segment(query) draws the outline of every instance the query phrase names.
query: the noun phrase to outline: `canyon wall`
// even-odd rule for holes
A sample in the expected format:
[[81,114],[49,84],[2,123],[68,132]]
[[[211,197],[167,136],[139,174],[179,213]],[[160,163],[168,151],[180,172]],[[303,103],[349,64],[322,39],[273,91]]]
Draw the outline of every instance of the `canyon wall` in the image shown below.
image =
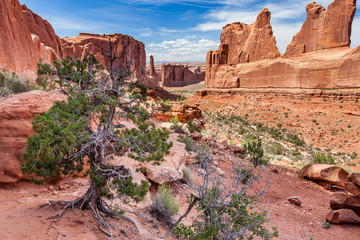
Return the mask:
[[[0,70],[4,69],[8,71],[13,72],[34,81],[36,79],[37,63],[41,57],[47,62],[51,62],[57,58],[57,52],[52,47],[45,44],[40,37],[45,39],[46,34],[41,34],[37,31],[35,23],[40,24],[46,22],[38,16],[32,20],[30,15],[35,16],[27,10],[26,6],[21,6],[18,0],[4,0],[0,2],[0,30],[1,34],[0,39]],[[47,31],[53,31],[51,25],[47,25]]]
[[360,87],[360,63],[359,48],[349,49],[352,23],[356,8],[356,0],[336,0],[329,5],[328,10],[313,2],[307,5],[307,18],[301,30],[293,39],[283,57],[277,51],[275,38],[273,37],[270,22],[270,14],[267,9],[261,10],[256,22],[250,25],[235,23],[225,26],[221,35],[221,42],[218,50],[208,52],[206,60],[207,65],[205,83],[208,88],[327,88],[345,88]]
[[187,85],[199,83],[199,82],[204,81],[205,73],[206,72],[200,71],[200,68],[196,68],[193,72],[187,66],[181,65],[163,64],[162,69],[162,80],[163,86],[168,87],[182,87]]

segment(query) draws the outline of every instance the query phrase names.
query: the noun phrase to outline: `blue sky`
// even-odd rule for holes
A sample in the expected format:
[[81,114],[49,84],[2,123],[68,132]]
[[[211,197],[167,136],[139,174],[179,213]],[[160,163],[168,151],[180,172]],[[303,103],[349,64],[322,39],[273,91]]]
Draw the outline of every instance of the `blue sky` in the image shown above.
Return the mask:
[[[59,37],[72,37],[81,32],[86,32],[103,34],[118,33],[129,35],[145,43],[147,55],[154,55],[155,62],[168,61],[205,61],[206,51],[217,49],[222,28],[228,23],[237,22],[251,23],[255,21],[258,13],[265,7],[271,11],[272,15],[271,23],[278,45],[279,50],[283,53],[293,37],[300,29],[302,24],[306,17],[306,4],[312,0],[267,0],[263,1],[253,0],[102,0],[62,0],[58,1],[40,0],[20,0],[21,3],[25,3],[29,8],[51,23]],[[360,14],[356,14],[353,24],[352,41],[352,47],[360,45]],[[333,1],[329,0],[315,1],[326,8]]]

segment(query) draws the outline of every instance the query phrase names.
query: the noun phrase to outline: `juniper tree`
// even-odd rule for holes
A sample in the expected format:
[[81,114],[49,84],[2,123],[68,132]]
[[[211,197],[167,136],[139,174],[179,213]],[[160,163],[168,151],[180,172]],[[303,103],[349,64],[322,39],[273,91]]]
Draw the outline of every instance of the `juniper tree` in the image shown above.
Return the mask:
[[[106,70],[93,55],[88,54],[78,60],[69,58],[58,62],[54,62],[54,67],[40,63],[38,72],[41,77],[43,86],[48,89],[59,88],[67,97],[66,101],[56,102],[47,112],[36,116],[32,123],[35,134],[28,138],[26,152],[23,156],[25,161],[22,165],[22,170],[34,180],[39,181],[57,178],[62,175],[73,176],[83,171],[88,166],[87,174],[90,180],[90,186],[86,193],[81,197],[72,201],[62,201],[65,205],[64,209],[51,217],[61,217],[65,210],[71,208],[90,209],[94,217],[99,220],[101,230],[112,237],[111,226],[104,221],[104,217],[119,215],[105,200],[118,198],[123,199],[131,198],[138,202],[143,199],[149,188],[148,182],[144,181],[139,184],[134,183],[130,170],[124,165],[114,165],[110,164],[112,156],[122,156],[126,154],[137,161],[158,163],[163,160],[164,155],[168,153],[173,143],[167,143],[169,132],[164,129],[157,129],[151,121],[144,102],[148,90],[138,81],[134,81],[134,72],[130,71],[131,61],[126,64],[114,64],[123,56],[114,56],[111,41],[109,41],[110,51],[107,56],[110,60]],[[136,127],[130,129],[121,123],[125,119],[132,121]],[[126,45],[123,50],[124,55]]]

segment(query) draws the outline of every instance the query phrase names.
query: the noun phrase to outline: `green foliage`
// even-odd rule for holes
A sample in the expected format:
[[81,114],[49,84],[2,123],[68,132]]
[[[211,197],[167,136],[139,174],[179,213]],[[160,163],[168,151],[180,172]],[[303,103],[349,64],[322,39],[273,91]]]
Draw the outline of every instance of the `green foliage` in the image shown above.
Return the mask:
[[313,160],[312,162],[314,163],[323,164],[327,164],[334,165],[335,163],[335,161],[331,155],[319,154],[317,154]]
[[180,142],[181,142],[185,144],[185,150],[188,152],[197,152],[198,148],[197,146],[197,142],[195,141],[191,138],[187,136],[179,136],[181,137],[177,140]]
[[[39,73],[42,86],[47,90],[53,89],[58,85],[64,94],[68,96],[66,101],[55,102],[48,112],[36,116],[32,123],[35,134],[28,138],[26,152],[23,156],[25,161],[22,165],[22,171],[33,177],[34,182],[57,178],[61,175],[74,176],[83,171],[85,165],[89,166],[87,173],[91,181],[91,195],[85,201],[93,201],[102,212],[108,206],[100,206],[101,198],[123,198],[125,202],[129,198],[138,201],[142,201],[149,188],[148,182],[144,181],[139,184],[134,183],[130,170],[123,166],[109,165],[109,160],[114,156],[122,156],[126,154],[137,161],[160,163],[163,159],[164,155],[169,153],[172,143],[166,143],[170,133],[165,129],[158,129],[150,121],[150,114],[144,109],[147,92],[146,87],[133,79],[130,71],[126,69],[114,71],[115,67],[111,61],[111,68],[105,71],[103,67],[93,55],[85,55],[83,59],[73,60],[69,58],[58,62],[54,62],[54,69],[47,64],[39,63]],[[134,122],[135,128],[129,129],[119,123],[125,119]],[[87,206],[88,202],[80,206]]]
[[199,130],[196,125],[193,121],[187,121],[187,127],[190,133],[199,132]]
[[322,222],[322,227],[326,229],[331,229],[332,227],[330,223],[323,221]]
[[264,153],[263,147],[262,146],[262,142],[260,138],[257,138],[257,139],[253,141],[249,141],[245,143],[244,148],[245,151],[248,156],[249,154],[251,162],[253,163],[255,167],[259,165],[267,164],[266,160],[263,159]]
[[178,118],[178,116],[175,116],[171,118],[170,121],[172,124],[172,126],[170,128],[174,130],[175,132],[180,134],[184,134],[185,132],[182,127],[181,123]]
[[172,222],[172,216],[178,212],[179,208],[179,207],[176,203],[175,199],[172,194],[172,189],[169,187],[165,185],[161,185],[159,188],[152,205],[151,206],[151,213],[158,219],[165,222],[166,224],[170,225]]
[[217,184],[211,188],[202,199],[198,199],[195,203],[198,211],[200,215],[199,220],[195,220],[192,225],[186,226],[182,223],[177,225],[173,233],[178,237],[187,239],[202,240],[213,239],[217,240],[224,239],[252,239],[256,236],[260,236],[264,239],[270,239],[278,235],[277,230],[274,228],[273,234],[262,225],[269,220],[266,219],[266,212],[254,212],[252,205],[257,199],[247,196],[245,191],[241,194],[232,194],[229,201],[221,203],[223,199],[219,186],[221,185]]
[[23,79],[18,76],[14,73],[10,73],[4,70],[0,73],[0,97],[2,96],[6,96],[10,94],[14,94],[18,93],[27,92],[38,88],[34,85],[30,83],[28,79]]
[[188,184],[191,184],[193,180],[193,177],[191,172],[189,168],[188,170],[188,168],[184,166],[182,169],[183,177],[183,181]]
[[291,142],[292,143],[296,146],[304,146],[305,144],[304,140],[300,139],[298,136],[298,135],[290,133],[288,133],[287,136],[287,141]]

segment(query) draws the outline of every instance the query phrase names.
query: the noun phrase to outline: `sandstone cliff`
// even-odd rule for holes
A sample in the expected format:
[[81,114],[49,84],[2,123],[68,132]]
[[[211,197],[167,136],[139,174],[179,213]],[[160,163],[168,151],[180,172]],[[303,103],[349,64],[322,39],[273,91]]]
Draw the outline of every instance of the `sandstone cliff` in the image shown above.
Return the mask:
[[195,71],[191,71],[187,66],[181,65],[163,64],[162,69],[162,80],[163,86],[168,87],[180,87],[185,86],[191,84],[200,83],[198,82],[204,81],[204,72],[199,72],[199,69],[195,69]]
[[329,5],[327,10],[320,5],[313,2],[309,3],[306,7],[307,17],[299,33],[295,35],[292,41],[288,46],[286,51],[285,56],[289,56],[318,50],[340,47],[349,47],[351,42],[350,40],[352,24],[356,9],[356,0],[335,0]]
[[[53,61],[56,57],[56,51],[50,47],[44,45],[39,37],[32,32],[33,29],[29,27],[29,19],[24,15],[21,4],[16,0],[4,0],[0,2],[0,30],[1,34],[0,39],[0,70],[5,69],[9,71],[14,72],[24,77],[26,77],[35,81],[37,69],[37,61],[41,58],[48,62]],[[41,18],[36,18],[40,21],[44,21]]]
[[263,59],[272,59],[281,56],[281,55],[276,45],[276,41],[273,35],[272,27],[270,23],[271,15],[270,11],[267,9],[263,9],[258,15],[257,19],[254,23],[249,25],[238,22],[226,25],[223,29],[220,39],[221,42],[218,50],[208,52],[206,62],[207,62],[206,83],[212,81],[219,65],[226,64],[235,65],[240,63],[257,61]]
[[[262,58],[241,55],[244,51],[239,55],[232,54],[230,49],[248,49],[247,41],[238,41],[237,46],[235,41],[227,41],[231,43],[224,43],[226,39],[232,39],[232,35],[228,33],[228,29],[234,25],[227,25],[224,29],[221,36],[222,40],[218,50],[208,52],[207,57],[206,81],[205,85],[209,88],[324,88],[347,88],[360,87],[360,64],[359,47],[353,50],[349,48],[352,21],[356,10],[356,0],[336,0],[329,5],[328,10],[313,2],[307,5],[308,16],[300,32],[294,37],[293,41],[288,47],[285,57],[274,57],[272,47],[262,48],[264,52],[252,51]],[[255,25],[269,24],[269,15],[267,10],[263,10],[259,15]],[[243,24],[234,24],[240,27]],[[244,56],[239,58],[233,56]]]
[[104,55],[109,53],[109,38],[113,45],[113,51],[116,56],[120,56],[121,58],[116,60],[115,63],[118,67],[120,65],[120,69],[125,69],[130,63],[130,69],[133,71],[137,70],[144,73],[146,65],[146,57],[144,44],[141,42],[136,40],[132,37],[126,35],[118,34],[114,34],[104,35],[84,33],[80,33],[78,36],[69,38],[70,37],[61,38],[63,49],[63,58],[76,56],[81,57],[87,52],[95,55],[95,56],[106,68],[109,64],[109,59]]
[[60,56],[62,56],[62,49],[60,41],[60,39],[56,34],[52,26],[48,21],[43,19],[38,15],[27,8],[26,4],[22,4],[22,11],[26,21],[29,29],[32,34],[36,34],[39,38],[40,42],[49,47],[50,47],[55,50],[55,53]]

